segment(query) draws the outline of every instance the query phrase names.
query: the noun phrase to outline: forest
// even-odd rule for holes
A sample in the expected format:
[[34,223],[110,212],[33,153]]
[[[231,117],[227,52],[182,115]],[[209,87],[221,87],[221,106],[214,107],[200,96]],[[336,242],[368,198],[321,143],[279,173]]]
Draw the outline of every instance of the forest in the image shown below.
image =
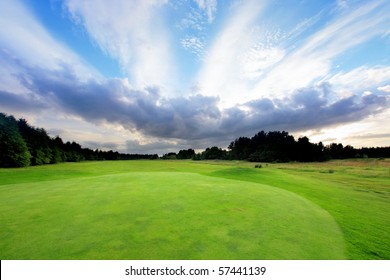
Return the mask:
[[364,158],[371,158],[390,157],[390,147],[361,148],[357,149],[349,145],[344,146],[339,143],[334,143],[324,146],[322,142],[312,144],[306,136],[296,139],[286,131],[281,132],[277,131],[267,132],[261,131],[251,138],[243,137],[238,138],[229,145],[230,155],[233,159],[247,160],[255,162],[282,162],[297,161],[302,162],[325,161],[333,159]]
[[24,119],[16,120],[12,115],[8,116],[4,113],[0,113],[0,167],[23,167],[31,165],[53,164],[63,162],[77,162],[87,160],[124,160],[147,159],[158,159],[158,154],[125,154],[110,150],[109,151],[95,150],[87,148],[82,148],[81,145],[75,142],[68,142],[64,143],[62,139],[58,136],[51,138],[43,128],[36,128],[32,126]]
[[[245,160],[253,162],[281,162],[298,161],[302,162],[323,161],[334,159],[361,158],[390,158],[390,147],[374,147],[357,149],[349,145],[344,146],[339,143],[333,143],[325,146],[321,143],[311,143],[307,137],[302,137],[297,140],[287,132],[273,131],[267,132],[261,131],[252,137],[240,137],[231,142],[227,150],[214,146],[207,148],[202,152],[196,154],[194,149],[181,150],[177,153],[171,152],[163,155],[161,159],[178,159],[211,160],[219,159],[224,160]],[[0,113],[0,167],[23,167],[33,165],[53,164],[63,162],[76,162],[88,160],[125,160],[148,159],[159,159],[158,154],[125,154],[110,150],[106,151],[84,148],[76,142],[65,142],[58,136],[51,138],[44,129],[33,127],[24,119],[16,120],[14,116]]]

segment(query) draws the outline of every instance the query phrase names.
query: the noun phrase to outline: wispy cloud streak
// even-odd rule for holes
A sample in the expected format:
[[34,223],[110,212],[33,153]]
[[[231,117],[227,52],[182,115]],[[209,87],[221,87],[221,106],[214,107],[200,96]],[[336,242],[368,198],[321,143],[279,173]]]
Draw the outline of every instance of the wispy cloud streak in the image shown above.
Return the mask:
[[102,0],[95,1],[67,0],[65,6],[76,22],[82,25],[93,40],[105,51],[111,56],[119,61],[124,72],[134,84],[143,87],[150,85],[155,85],[164,86],[170,89],[174,89],[176,73],[174,58],[171,53],[172,45],[169,32],[163,17],[158,13],[163,10],[168,1],[164,0],[148,1],[116,1],[114,5],[111,2]]
[[337,18],[322,29],[311,36],[298,48],[289,54],[273,69],[269,72],[265,78],[260,80],[254,90],[259,94],[270,94],[281,96],[285,95],[297,88],[306,86],[314,82],[318,79],[326,77],[329,74],[333,59],[345,51],[386,31],[390,24],[390,19],[387,14],[390,9],[389,4],[381,1],[371,2],[353,11],[348,14],[344,14]]

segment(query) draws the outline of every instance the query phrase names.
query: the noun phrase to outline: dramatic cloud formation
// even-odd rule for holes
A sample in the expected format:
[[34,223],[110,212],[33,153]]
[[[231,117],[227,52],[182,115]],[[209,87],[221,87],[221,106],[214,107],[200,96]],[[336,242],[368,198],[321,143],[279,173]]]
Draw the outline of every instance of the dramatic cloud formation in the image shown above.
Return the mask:
[[[218,98],[200,95],[193,95],[186,97],[166,98],[161,95],[158,88],[146,88],[142,90],[135,89],[130,86],[127,79],[106,79],[103,83],[96,80],[81,81],[68,68],[52,71],[36,68],[24,69],[23,74],[18,77],[23,85],[31,91],[29,95],[14,95],[4,92],[4,98],[9,102],[19,105],[21,110],[29,101],[31,107],[41,108],[45,103],[72,114],[80,116],[93,123],[104,121],[111,123],[117,123],[126,128],[138,130],[145,134],[161,138],[188,139],[217,138],[221,136],[232,136],[255,131],[260,127],[267,130],[289,130],[306,129],[322,126],[358,121],[370,114],[375,114],[387,108],[387,101],[385,97],[372,94],[367,94],[360,97],[353,95],[343,98],[338,98],[327,83],[314,87],[298,89],[287,98],[263,98],[244,103],[231,108],[219,109],[218,104]],[[45,100],[43,104],[38,100]]]
[[[187,148],[203,149],[211,145],[226,146],[238,136],[250,136],[260,130],[286,130],[297,134],[308,133],[318,141],[333,139],[340,141],[353,139],[358,146],[368,143],[387,143],[390,132],[385,124],[388,117],[390,74],[388,37],[390,4],[385,1],[370,1],[362,4],[346,1],[323,2],[314,6],[306,5],[303,13],[292,3],[277,4],[272,1],[233,1],[229,4],[213,0],[181,1],[93,1],[67,0],[60,2],[45,2],[47,9],[36,9],[30,1],[3,1],[0,5],[0,24],[9,27],[0,29],[0,110],[30,119],[50,132],[71,137],[89,147],[143,153],[158,153]],[[92,52],[99,51],[103,61],[108,57],[118,63],[120,75],[103,75],[91,58],[83,55],[88,49]],[[60,12],[59,18],[70,31],[52,28],[43,19],[51,13]],[[73,36],[86,36],[82,49],[68,43]],[[277,16],[287,11],[290,15],[283,19]],[[348,127],[349,134],[341,134]],[[71,31],[82,29],[82,34]]]

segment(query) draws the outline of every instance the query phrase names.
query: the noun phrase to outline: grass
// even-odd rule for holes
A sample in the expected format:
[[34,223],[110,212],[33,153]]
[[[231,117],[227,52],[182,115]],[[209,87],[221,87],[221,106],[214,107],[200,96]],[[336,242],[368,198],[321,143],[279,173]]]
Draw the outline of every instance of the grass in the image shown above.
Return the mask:
[[0,259],[390,259],[390,160],[355,160],[305,164],[298,163],[262,165],[262,168],[254,168],[254,164],[243,162],[143,161],[70,163],[17,169],[0,169]]

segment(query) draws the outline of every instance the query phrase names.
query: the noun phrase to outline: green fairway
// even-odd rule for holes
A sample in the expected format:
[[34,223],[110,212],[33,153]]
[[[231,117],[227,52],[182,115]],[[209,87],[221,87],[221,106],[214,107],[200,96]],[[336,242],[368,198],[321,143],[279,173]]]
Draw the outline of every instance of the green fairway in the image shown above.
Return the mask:
[[333,162],[321,164],[291,164],[269,165],[254,169],[254,164],[242,162],[148,161],[128,161],[72,163],[17,169],[0,169],[0,259],[379,259],[390,259],[389,191],[390,186],[389,161]]

